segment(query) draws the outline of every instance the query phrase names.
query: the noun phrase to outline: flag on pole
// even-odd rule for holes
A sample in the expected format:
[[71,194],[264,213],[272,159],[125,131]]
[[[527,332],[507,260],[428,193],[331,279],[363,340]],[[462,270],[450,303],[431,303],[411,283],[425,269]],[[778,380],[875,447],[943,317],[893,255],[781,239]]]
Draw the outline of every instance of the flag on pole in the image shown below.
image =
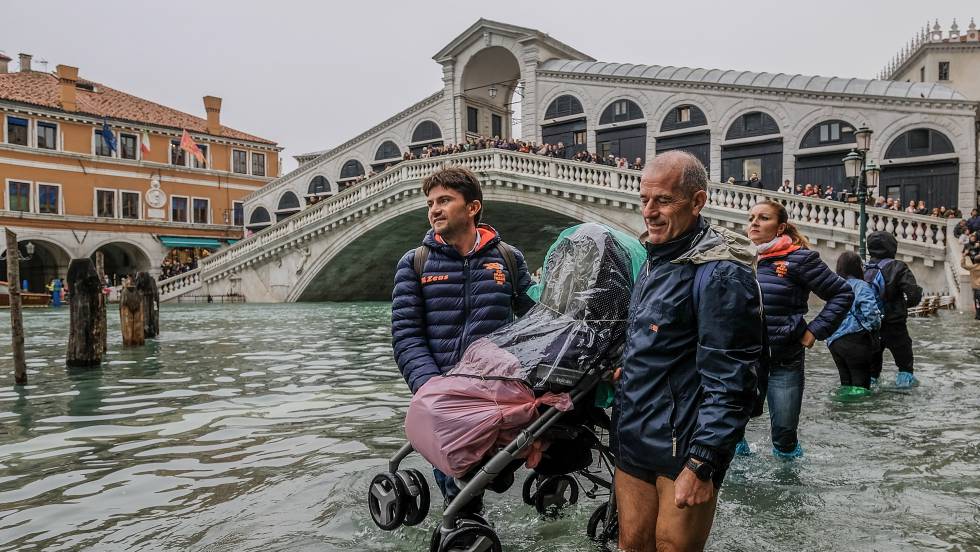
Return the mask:
[[148,156],[151,150],[150,139],[149,131],[144,130],[142,134],[141,144],[140,146],[143,156]]
[[115,136],[107,120],[105,120],[102,128],[101,135],[106,145],[111,152],[115,152],[117,148],[117,144]]
[[206,165],[206,160],[204,154],[185,129],[182,136],[179,147],[183,150],[193,155],[201,165]]

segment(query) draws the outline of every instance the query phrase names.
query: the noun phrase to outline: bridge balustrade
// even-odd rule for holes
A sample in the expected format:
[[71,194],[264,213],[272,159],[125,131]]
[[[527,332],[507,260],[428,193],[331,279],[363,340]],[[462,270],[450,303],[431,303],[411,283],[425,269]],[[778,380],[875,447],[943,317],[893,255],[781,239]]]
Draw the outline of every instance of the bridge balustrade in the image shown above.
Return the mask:
[[[559,184],[566,183],[611,192],[619,202],[637,207],[641,172],[569,160],[558,159],[504,150],[488,149],[424,159],[406,161],[345,190],[200,261],[200,273],[189,277],[208,278],[220,271],[225,272],[242,263],[251,264],[288,247],[291,242],[307,239],[325,231],[321,223],[336,215],[346,213],[351,217],[365,216],[380,196],[393,188],[420,180],[444,165],[458,164],[496,179],[525,178]],[[712,212],[727,214],[728,220],[746,220],[749,207],[764,197],[785,204],[793,221],[840,236],[840,241],[857,242],[858,205],[848,203],[786,194],[720,183],[710,183],[707,215],[713,217]],[[931,258],[943,259],[946,255],[947,221],[925,216],[868,207],[869,231],[884,230],[894,234],[900,242],[916,245],[930,251]]]

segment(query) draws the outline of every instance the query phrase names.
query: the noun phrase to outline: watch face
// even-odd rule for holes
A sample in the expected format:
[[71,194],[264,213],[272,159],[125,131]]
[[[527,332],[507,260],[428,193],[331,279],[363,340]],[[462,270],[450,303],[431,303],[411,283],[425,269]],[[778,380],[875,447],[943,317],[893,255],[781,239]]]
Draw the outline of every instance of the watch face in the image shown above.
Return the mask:
[[166,196],[164,192],[157,188],[147,190],[146,194],[146,198],[148,205],[154,208],[160,208],[164,206],[166,202]]

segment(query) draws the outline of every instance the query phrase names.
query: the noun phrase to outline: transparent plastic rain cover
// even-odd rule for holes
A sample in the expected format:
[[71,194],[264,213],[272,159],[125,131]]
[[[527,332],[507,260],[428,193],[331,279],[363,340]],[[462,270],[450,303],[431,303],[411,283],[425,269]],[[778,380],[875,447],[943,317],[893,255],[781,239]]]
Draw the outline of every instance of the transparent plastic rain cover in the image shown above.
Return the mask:
[[446,375],[522,380],[538,391],[562,392],[573,388],[587,374],[612,368],[619,359],[624,346],[628,307],[634,279],[645,257],[645,250],[637,239],[595,223],[585,223],[565,230],[548,251],[542,273],[542,281],[530,292],[539,302],[524,316],[470,345],[457,365]]

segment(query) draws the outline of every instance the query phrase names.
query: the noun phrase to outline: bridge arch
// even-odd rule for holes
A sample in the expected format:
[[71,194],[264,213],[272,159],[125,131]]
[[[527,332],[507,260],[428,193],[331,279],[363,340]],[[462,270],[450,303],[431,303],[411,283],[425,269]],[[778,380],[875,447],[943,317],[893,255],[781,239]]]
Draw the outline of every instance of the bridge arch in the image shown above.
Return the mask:
[[511,101],[522,78],[522,74],[519,55],[505,46],[494,45],[479,50],[466,60],[461,73],[459,90],[461,94],[459,115],[462,123],[462,135],[498,136],[502,138],[511,138],[512,112]]
[[261,205],[252,210],[245,226],[249,230],[253,232],[261,231],[272,224],[270,215],[267,209]]
[[[403,253],[417,246],[429,227],[421,194],[416,201],[410,199],[388,206],[375,216],[362,218],[357,224],[347,224],[336,228],[328,243],[311,258],[300,277],[289,291],[285,301],[389,299],[395,266],[391,259],[399,259]],[[637,211],[619,211],[617,217],[590,203],[575,203],[573,208],[569,199],[549,195],[535,198],[532,205],[524,192],[488,186],[484,191],[487,219],[501,234],[503,238],[523,251],[527,257],[529,268],[532,272],[541,265],[547,249],[563,228],[585,220],[604,223],[618,230],[637,236],[641,220]],[[345,291],[353,287],[344,284],[357,280],[359,290],[374,289],[377,296],[368,298]]]

